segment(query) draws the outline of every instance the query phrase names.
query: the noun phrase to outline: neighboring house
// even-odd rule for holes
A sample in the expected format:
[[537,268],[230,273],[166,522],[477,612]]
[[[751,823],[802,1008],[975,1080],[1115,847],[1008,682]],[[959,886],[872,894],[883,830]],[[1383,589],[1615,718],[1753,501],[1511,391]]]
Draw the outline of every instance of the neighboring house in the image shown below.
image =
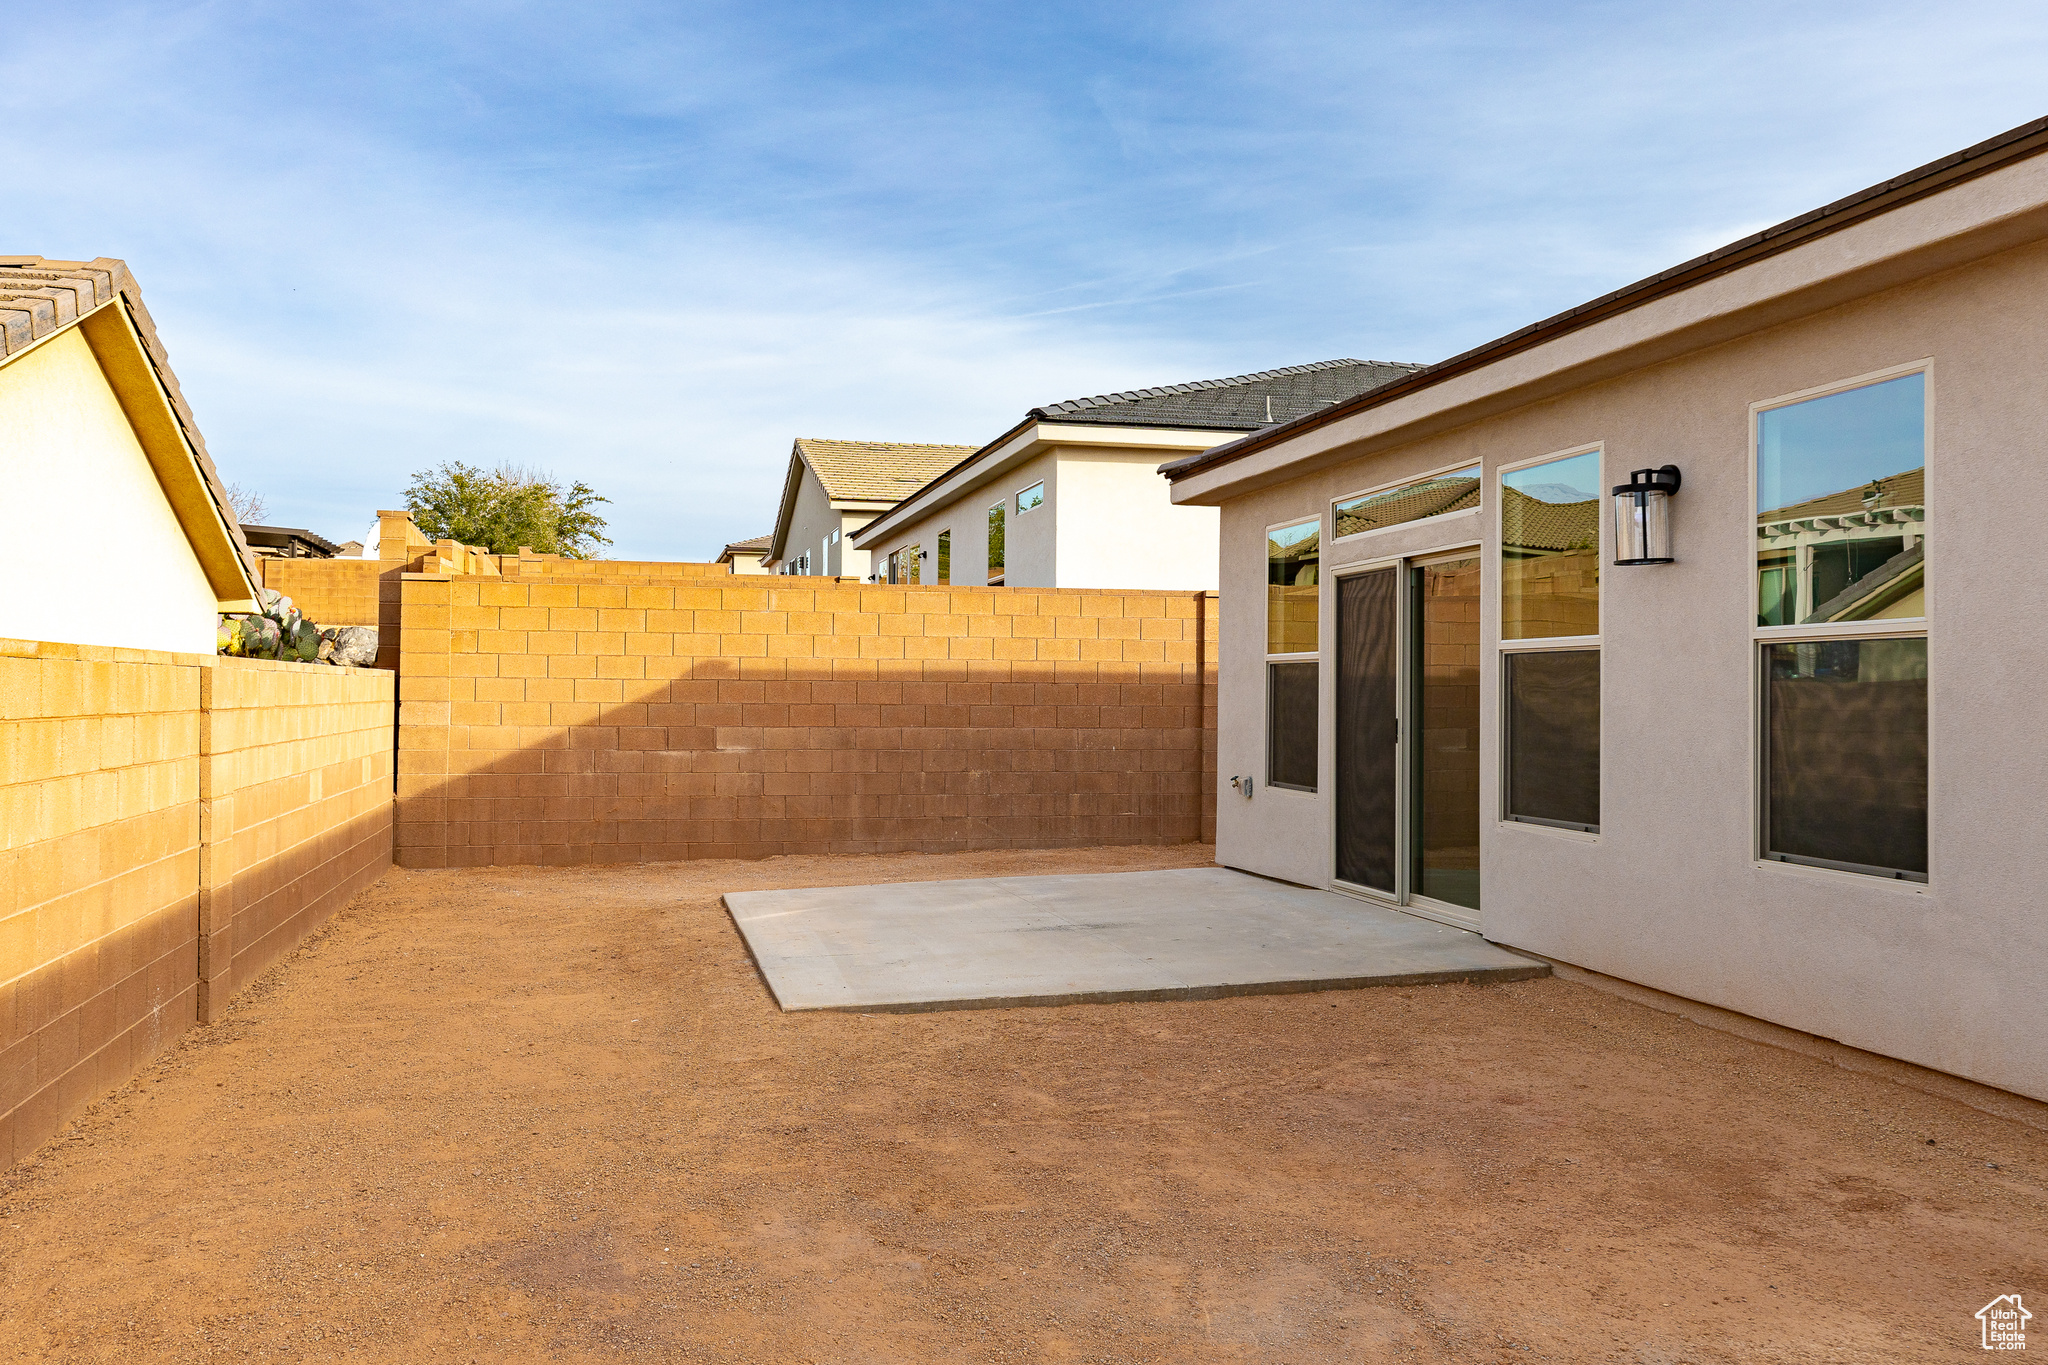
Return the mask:
[[768,573],[865,577],[869,572],[869,555],[852,544],[853,534],[973,449],[966,446],[915,444],[799,438],[794,443],[775,529],[762,564]]
[[725,545],[715,562],[726,565],[732,574],[763,574],[769,572],[762,564],[774,537],[770,533]]
[[1051,587],[1210,590],[1217,585],[1217,519],[1212,508],[1174,506],[1154,470],[1163,456],[1202,451],[1251,431],[1295,418],[1416,371],[1416,365],[1346,359],[1066,401],[1031,409],[1016,426],[913,491],[854,537],[857,548],[876,556],[877,577],[885,581]]
[[35,512],[14,517],[0,547],[0,637],[209,654],[216,652],[216,613],[255,610],[256,569],[131,273],[120,260],[56,261],[34,256],[0,256],[0,482],[10,506]]
[[[1176,506],[1221,510],[1218,861],[1440,919],[1548,958],[2048,1101],[2048,946],[2041,909],[2048,868],[2041,775],[2048,772],[2048,582],[2028,558],[2048,482],[2039,393],[2048,358],[2048,119],[2043,119],[1313,415],[1165,465]],[[1665,544],[1637,545],[1635,512],[1612,490],[1666,464],[1680,471]]]
[[349,542],[355,549],[351,552],[306,529],[245,525],[241,527],[245,541],[254,555],[259,558],[334,558],[349,554],[360,556],[361,542]]

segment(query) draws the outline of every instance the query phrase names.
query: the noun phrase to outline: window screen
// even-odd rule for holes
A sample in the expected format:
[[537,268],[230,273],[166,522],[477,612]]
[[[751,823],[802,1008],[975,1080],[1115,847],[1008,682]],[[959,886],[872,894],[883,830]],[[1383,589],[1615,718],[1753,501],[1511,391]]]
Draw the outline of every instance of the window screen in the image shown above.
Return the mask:
[[1922,639],[1825,640],[1764,645],[1767,771],[1766,858],[1927,880],[1927,641]]
[[1268,784],[1313,792],[1317,783],[1318,716],[1318,663],[1311,661],[1269,663]]
[[1600,820],[1600,654],[1596,649],[1508,654],[1506,658],[1506,813],[1510,819],[1594,831]]

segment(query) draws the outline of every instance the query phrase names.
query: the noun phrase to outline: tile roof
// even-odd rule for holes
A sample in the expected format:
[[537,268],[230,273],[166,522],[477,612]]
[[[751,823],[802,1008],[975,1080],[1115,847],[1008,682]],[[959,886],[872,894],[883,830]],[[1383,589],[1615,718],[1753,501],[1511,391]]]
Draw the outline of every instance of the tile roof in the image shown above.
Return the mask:
[[0,360],[18,352],[120,296],[125,299],[132,322],[181,428],[251,583],[261,582],[250,550],[218,474],[129,268],[117,258],[99,258],[89,261],[53,260],[31,255],[0,255]]
[[1446,477],[1432,479],[1387,493],[1360,498],[1338,507],[1334,513],[1335,535],[1344,536],[1478,506],[1480,502],[1480,481],[1475,477]]
[[1218,379],[1196,381],[1068,400],[1031,409],[1030,416],[1067,423],[1194,428],[1217,430],[1250,431],[1296,418],[1421,370],[1420,364],[1337,359]]
[[754,537],[727,543],[723,548],[726,555],[736,551],[759,550],[765,551],[772,542],[774,533],[770,532]]
[[1880,497],[1870,503],[1865,502],[1865,495],[1872,485],[1868,483],[1783,507],[1759,512],[1759,522],[1787,521],[1809,517],[1842,515],[1895,508],[1917,508],[1925,505],[1924,466],[1871,481],[1880,487]]
[[975,447],[962,445],[936,445],[798,438],[794,449],[817,476],[832,501],[878,502],[893,505],[974,452]]
[[1599,544],[1602,501],[1599,497],[1573,502],[1552,502],[1530,496],[1516,488],[1502,487],[1502,547],[1552,551],[1597,548]]

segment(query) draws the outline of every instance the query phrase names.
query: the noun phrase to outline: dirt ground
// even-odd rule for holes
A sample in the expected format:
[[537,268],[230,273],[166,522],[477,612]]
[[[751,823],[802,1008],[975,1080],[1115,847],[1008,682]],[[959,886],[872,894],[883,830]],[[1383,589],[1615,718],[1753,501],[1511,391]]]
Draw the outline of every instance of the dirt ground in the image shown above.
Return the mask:
[[1921,1361],[1980,1358],[1974,1311],[2013,1290],[2048,1315],[2048,1134],[1555,980],[1163,1003],[910,1015],[778,1014],[716,898],[723,890],[1199,864],[1208,848],[835,857],[560,870],[394,871],[240,1000],[224,1023],[198,1030],[0,1185],[0,1358],[117,1362],[230,1360],[859,1362],[1104,1361]]

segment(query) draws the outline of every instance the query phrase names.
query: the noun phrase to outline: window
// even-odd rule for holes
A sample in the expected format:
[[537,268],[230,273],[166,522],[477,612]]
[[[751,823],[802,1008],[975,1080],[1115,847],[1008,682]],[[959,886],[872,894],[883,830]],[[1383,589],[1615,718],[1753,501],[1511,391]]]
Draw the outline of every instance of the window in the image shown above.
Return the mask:
[[1916,371],[1807,399],[1760,407],[1756,414],[1757,624],[1761,699],[1761,852],[1762,858],[1922,882],[1928,877],[1927,610],[1924,586],[1926,422],[1926,375]]
[[947,530],[939,533],[937,541],[936,583],[950,585],[951,531]]
[[1925,375],[1917,373],[1759,412],[1757,421],[1758,625],[1768,627],[1924,617],[1925,473]]
[[1318,597],[1320,517],[1269,530],[1267,545],[1268,581],[1268,656],[1309,655],[1305,658],[1269,658],[1267,670],[1267,782],[1272,786],[1305,791],[1316,790],[1318,730]]
[[1476,465],[1449,471],[1389,489],[1359,495],[1334,503],[1334,535],[1343,537],[1426,518],[1480,507],[1481,467]]
[[1507,819],[1596,832],[1600,822],[1600,654],[1598,650],[1513,651],[1504,656],[1505,812]]
[[[1501,684],[1501,817],[1508,821],[1593,832],[1600,828],[1601,725],[1599,576],[1603,511],[1602,452],[1598,448],[1510,465],[1499,473]],[[1519,647],[1521,642],[1585,640],[1593,647],[1560,650]]]
[[991,583],[998,582],[1003,578],[1005,563],[1005,523],[1006,503],[998,503],[988,510],[988,578]]
[[1501,637],[1504,641],[1598,635],[1600,538],[1603,502],[1600,450],[1593,450],[1507,469],[1500,474],[1501,564]]
[[920,580],[920,551],[918,546],[911,545],[890,553],[887,557],[887,583],[916,585]]
[[1267,549],[1268,573],[1268,654],[1288,654],[1318,650],[1318,587],[1320,518],[1269,530]]
[[1040,506],[1044,500],[1044,485],[1042,481],[1024,490],[1017,495],[1017,511],[1021,515]]
[[1317,785],[1318,737],[1318,664],[1314,661],[1269,662],[1268,667],[1268,785],[1313,793]]

